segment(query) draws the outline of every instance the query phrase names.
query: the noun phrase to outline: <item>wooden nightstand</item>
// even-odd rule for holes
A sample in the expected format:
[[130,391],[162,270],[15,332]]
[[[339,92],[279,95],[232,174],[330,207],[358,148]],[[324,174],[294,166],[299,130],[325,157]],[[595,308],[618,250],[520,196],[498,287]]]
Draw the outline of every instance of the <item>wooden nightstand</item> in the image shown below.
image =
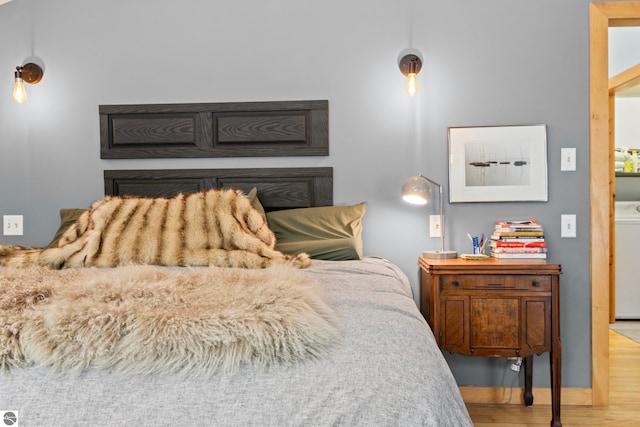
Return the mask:
[[560,265],[547,263],[543,260],[524,259],[520,260],[500,260],[492,258],[484,261],[469,261],[461,259],[435,259],[419,258],[421,312],[431,327],[439,347],[443,350],[473,356],[523,357],[525,362],[525,404],[533,405],[532,383],[533,355],[550,351],[552,412],[551,426],[560,426],[561,352],[559,317],[559,285]]

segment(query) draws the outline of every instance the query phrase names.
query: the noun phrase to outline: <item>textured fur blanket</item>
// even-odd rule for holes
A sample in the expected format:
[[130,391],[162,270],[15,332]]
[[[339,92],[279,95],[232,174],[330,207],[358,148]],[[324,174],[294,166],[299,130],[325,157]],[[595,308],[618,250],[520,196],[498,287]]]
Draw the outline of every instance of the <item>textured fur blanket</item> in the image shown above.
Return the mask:
[[275,250],[275,237],[264,219],[241,191],[230,190],[210,190],[186,195],[180,194],[170,198],[109,197],[94,203],[62,236],[57,247],[41,249],[15,246],[0,246],[0,266],[19,267],[41,266],[54,269],[84,267],[111,267],[130,264],[149,264],[171,266],[206,266],[260,268],[275,264],[287,263],[300,267],[306,267],[311,263],[307,254],[287,255]]
[[205,268],[182,270],[144,266],[131,266],[114,269],[87,269],[54,271],[42,268],[30,269],[0,268],[0,364],[5,370],[15,367],[38,364],[66,372],[80,372],[91,367],[106,369],[127,374],[151,374],[161,372],[173,372],[206,375],[248,364],[264,367],[282,363],[288,364],[322,356],[341,339],[334,313],[324,300],[316,284],[291,266],[280,265],[260,270]]

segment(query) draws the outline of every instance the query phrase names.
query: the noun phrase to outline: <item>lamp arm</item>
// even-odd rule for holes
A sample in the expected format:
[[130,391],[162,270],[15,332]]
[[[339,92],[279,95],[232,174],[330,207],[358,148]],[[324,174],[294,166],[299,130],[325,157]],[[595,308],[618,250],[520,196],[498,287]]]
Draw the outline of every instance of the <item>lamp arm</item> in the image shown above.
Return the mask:
[[441,253],[444,253],[444,225],[443,204],[443,193],[442,186],[438,184],[439,190],[439,194],[440,202],[439,200],[440,218],[440,239]]
[[418,174],[418,176],[422,178],[428,182],[439,187],[440,190],[438,191],[442,192],[442,185],[432,180],[421,174]]
[[444,226],[443,203],[443,192],[442,185],[428,178],[423,175],[419,174],[419,176],[428,182],[438,187],[439,193],[439,205],[440,227],[440,249],[441,253],[444,253]]

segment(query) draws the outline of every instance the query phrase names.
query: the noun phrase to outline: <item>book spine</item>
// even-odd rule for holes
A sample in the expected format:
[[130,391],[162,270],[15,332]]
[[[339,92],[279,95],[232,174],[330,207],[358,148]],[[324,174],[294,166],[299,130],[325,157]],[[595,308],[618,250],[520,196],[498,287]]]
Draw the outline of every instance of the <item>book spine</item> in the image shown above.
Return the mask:
[[539,248],[517,247],[511,247],[509,248],[494,248],[493,251],[495,253],[502,253],[506,254],[511,253],[526,253],[530,254],[537,253],[543,253],[547,252],[547,248]]
[[531,219],[529,220],[497,220],[495,223],[496,226],[540,226],[540,225],[535,219]]
[[495,231],[543,231],[543,227],[534,220],[529,221],[496,221],[495,228],[494,226]]
[[513,232],[541,232],[544,230],[540,227],[536,228],[528,228],[514,227],[510,227],[508,228],[494,228],[494,233]]
[[524,243],[545,242],[544,237],[531,237],[523,236],[525,237],[511,236],[513,237],[505,236],[497,236],[497,238],[492,240],[494,242],[499,242],[503,243],[505,242]]
[[510,237],[517,236],[540,237],[544,235],[542,231],[503,231],[501,232],[496,232],[490,237],[494,240],[499,240],[501,237],[506,236]]
[[544,240],[540,241],[527,242],[525,241],[511,241],[493,240],[489,243],[491,247],[504,248],[546,248],[546,243]]
[[491,257],[506,259],[524,259],[528,258],[533,259],[546,259],[546,253],[542,253],[528,254],[522,253],[518,254],[516,253],[502,254],[496,253],[492,253]]

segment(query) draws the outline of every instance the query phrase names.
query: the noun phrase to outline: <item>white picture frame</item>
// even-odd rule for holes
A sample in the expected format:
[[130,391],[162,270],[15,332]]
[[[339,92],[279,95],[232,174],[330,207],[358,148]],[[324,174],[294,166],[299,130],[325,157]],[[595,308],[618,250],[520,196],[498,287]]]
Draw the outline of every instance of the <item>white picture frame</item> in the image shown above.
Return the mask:
[[545,124],[531,125],[471,127],[448,127],[449,161],[449,203],[482,202],[519,202],[529,201],[548,202],[547,164],[547,133]]

